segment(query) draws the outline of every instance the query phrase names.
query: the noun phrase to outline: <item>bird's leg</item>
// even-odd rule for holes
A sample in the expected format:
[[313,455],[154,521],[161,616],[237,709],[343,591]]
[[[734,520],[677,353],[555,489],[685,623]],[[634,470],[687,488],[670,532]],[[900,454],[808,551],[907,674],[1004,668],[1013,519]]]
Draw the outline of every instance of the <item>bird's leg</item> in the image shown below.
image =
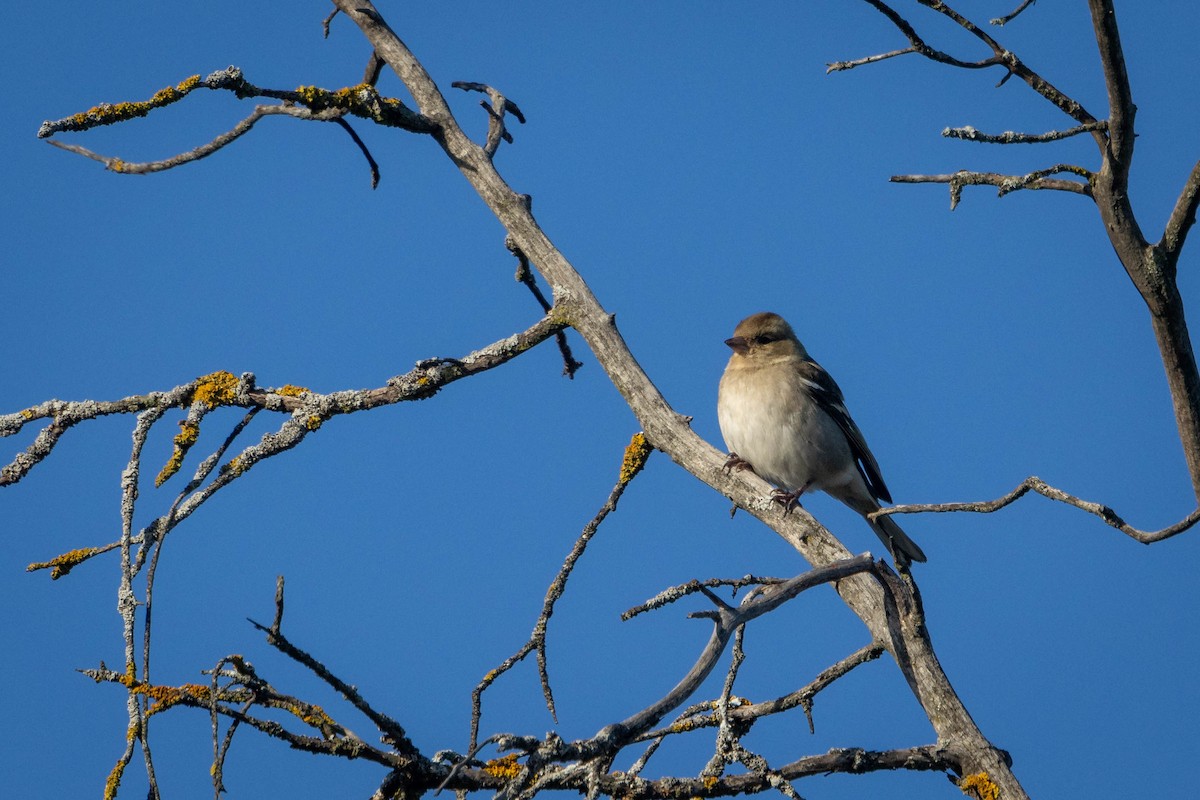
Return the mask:
[[753,473],[755,468],[747,461],[739,456],[734,452],[730,452],[722,470],[728,473],[734,470],[739,471],[749,470]]
[[810,481],[794,491],[790,492],[783,489],[775,489],[772,493],[771,499],[782,506],[785,516],[795,508],[800,506],[799,500],[811,483]]

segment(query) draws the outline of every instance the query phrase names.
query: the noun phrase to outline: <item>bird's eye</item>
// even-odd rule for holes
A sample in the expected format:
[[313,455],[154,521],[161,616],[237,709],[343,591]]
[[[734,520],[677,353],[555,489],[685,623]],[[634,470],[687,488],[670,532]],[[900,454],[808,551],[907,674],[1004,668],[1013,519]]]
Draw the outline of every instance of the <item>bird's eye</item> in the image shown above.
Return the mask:
[[762,345],[768,344],[780,340],[779,336],[771,334],[761,334],[752,338],[755,344]]

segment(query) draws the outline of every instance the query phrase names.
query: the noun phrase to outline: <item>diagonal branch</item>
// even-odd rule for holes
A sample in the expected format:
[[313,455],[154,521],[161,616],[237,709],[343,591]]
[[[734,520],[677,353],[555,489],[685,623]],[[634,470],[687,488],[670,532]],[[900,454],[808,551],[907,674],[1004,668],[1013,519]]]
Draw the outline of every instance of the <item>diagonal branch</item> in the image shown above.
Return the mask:
[[[561,315],[586,341],[606,374],[637,418],[650,443],[705,483],[718,490],[783,537],[812,564],[822,565],[849,555],[843,545],[801,508],[783,518],[769,498],[771,486],[755,475],[723,473],[725,455],[698,437],[689,426],[689,419],[673,410],[636,360],[609,314],[577,271],[543,231],[524,202],[497,171],[493,162],[460,128],[435,82],[408,48],[387,25],[370,0],[334,0],[344,16],[357,24],[375,51],[393,68],[412,96],[421,115],[437,127],[436,141],[551,286]],[[940,739],[963,748],[965,767],[991,775],[1008,797],[1018,800],[1027,796],[998,750],[988,742],[953,689],[935,655],[912,587],[904,591],[903,620],[893,623],[886,609],[893,593],[872,576],[859,574],[838,582],[837,592],[868,627],[874,640],[883,642],[898,662],[917,666],[906,673],[915,678],[916,693]]]
[[1179,255],[1190,231],[1196,220],[1197,209],[1200,204],[1200,160],[1193,167],[1171,213],[1162,238],[1156,247],[1162,254],[1170,275],[1174,279]]

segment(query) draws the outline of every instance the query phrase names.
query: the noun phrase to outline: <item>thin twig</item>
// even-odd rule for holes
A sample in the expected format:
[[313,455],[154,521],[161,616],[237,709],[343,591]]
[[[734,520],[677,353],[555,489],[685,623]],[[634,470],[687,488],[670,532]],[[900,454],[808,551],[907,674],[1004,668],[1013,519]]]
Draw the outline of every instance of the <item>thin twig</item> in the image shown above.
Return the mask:
[[477,737],[482,711],[482,695],[493,682],[531,653],[536,651],[539,676],[544,699],[551,714],[557,720],[556,711],[548,675],[548,665],[546,653],[546,637],[549,621],[554,612],[555,605],[564,592],[571,573],[605,518],[617,508],[617,504],[631,480],[642,470],[652,450],[642,433],[634,435],[625,450],[618,478],[606,501],[592,519],[586,524],[556,576],[547,590],[541,611],[528,640],[514,653],[485,675],[472,692],[472,710],[469,743],[469,752],[478,750]]
[[1013,11],[1002,17],[990,19],[990,24],[997,26],[1003,26],[1014,19],[1030,6],[1034,4],[1037,0],[1023,0],[1019,6]]
[[48,143],[62,149],[103,163],[108,170],[122,174],[147,174],[168,170],[210,156],[250,131],[259,120],[266,116],[285,115],[305,120],[326,122],[338,120],[345,112],[330,110],[314,113],[304,107],[288,105],[257,105],[251,114],[228,131],[219,135],[207,143],[169,158],[150,162],[129,162],[117,157],[101,155],[81,146],[62,142],[55,139],[49,139]]
[[[1014,75],[1081,125],[1098,121],[1082,105],[1028,67],[1016,54],[1001,45],[987,33],[941,0],[917,0],[923,5],[946,17],[988,47],[993,54],[989,57],[973,61],[959,59],[928,45],[906,19],[882,0],[864,0],[889,19],[909,41],[910,48],[881,55],[836,63],[836,69],[848,69],[913,51],[933,61],[964,69],[981,69],[999,65],[1007,71],[999,86]],[[1103,150],[1105,136],[1097,130],[1092,133],[1099,147]],[[835,71],[832,64],[829,71]]]
[[501,140],[510,144],[514,141],[507,128],[505,118],[510,112],[521,124],[525,124],[525,118],[518,106],[493,87],[481,83],[462,81],[455,81],[450,86],[467,91],[481,92],[488,95],[492,104],[480,103],[489,116],[489,129],[483,149],[488,158],[492,158],[498,149]]
[[1177,523],[1156,531],[1144,531],[1129,525],[1112,509],[1106,505],[1084,500],[1047,484],[1035,476],[1030,476],[1009,493],[991,501],[930,504],[910,504],[887,507],[867,515],[871,520],[879,516],[895,514],[959,512],[992,513],[1008,506],[1031,491],[1053,500],[1073,506],[1101,518],[1107,524],[1143,544],[1149,544],[1172,537],[1189,529],[1200,522],[1200,508],[1193,511]]
[[[552,306],[539,287],[527,256],[516,244],[511,235],[506,235],[505,246],[518,260],[518,266],[514,278],[527,287],[543,310],[548,313]],[[574,374],[584,365],[574,358],[564,331],[560,331],[554,336],[564,363],[563,374],[573,380]],[[522,202],[531,210],[532,196],[521,195]]]
[[281,630],[284,596],[283,592],[284,582],[281,575],[277,580],[275,600],[275,613],[271,627],[264,626],[253,620],[247,620],[257,629],[267,634],[268,644],[303,666],[335,690],[373,723],[385,737],[388,744],[401,754],[407,756],[417,756],[419,752],[400,724],[387,715],[377,711],[363,698],[356,688],[337,677],[322,663],[305,651],[291,643]]

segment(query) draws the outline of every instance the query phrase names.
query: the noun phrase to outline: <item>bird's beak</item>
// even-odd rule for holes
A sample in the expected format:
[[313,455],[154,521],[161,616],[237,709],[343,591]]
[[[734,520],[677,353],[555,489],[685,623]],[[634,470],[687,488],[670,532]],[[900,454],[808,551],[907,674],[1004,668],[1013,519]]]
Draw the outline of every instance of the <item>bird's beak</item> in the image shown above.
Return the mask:
[[738,354],[744,355],[749,349],[748,344],[745,338],[740,336],[736,336],[725,340],[724,343]]

